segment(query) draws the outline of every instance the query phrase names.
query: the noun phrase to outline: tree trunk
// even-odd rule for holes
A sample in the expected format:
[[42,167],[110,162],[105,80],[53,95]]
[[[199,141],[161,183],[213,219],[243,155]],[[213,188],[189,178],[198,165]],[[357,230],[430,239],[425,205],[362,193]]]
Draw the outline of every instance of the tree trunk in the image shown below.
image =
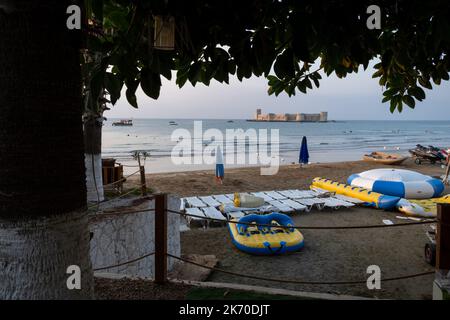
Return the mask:
[[85,161],[86,173],[87,202],[99,202],[104,200],[104,193],[102,175],[101,145],[102,133],[102,121],[88,117],[84,122]]
[[[56,0],[24,0],[18,1],[0,0],[0,271],[0,299],[56,299],[90,298],[93,292],[93,281],[89,253],[89,235],[86,208],[85,170],[83,157],[82,110],[78,31],[69,31],[66,26],[66,8],[76,1]],[[81,289],[69,289],[66,282],[70,275],[66,273],[68,266],[77,265],[81,270]]]

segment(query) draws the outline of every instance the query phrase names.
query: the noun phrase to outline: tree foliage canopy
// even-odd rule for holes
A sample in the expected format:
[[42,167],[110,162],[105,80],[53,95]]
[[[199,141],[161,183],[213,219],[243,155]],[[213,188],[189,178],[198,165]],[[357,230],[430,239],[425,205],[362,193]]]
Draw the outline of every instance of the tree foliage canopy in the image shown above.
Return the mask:
[[[284,91],[290,96],[299,91],[303,93],[319,86],[323,75],[335,74],[340,79],[351,73],[367,69],[371,60],[378,59],[373,76],[384,87],[383,102],[390,102],[390,111],[402,111],[404,104],[414,109],[416,102],[425,99],[425,89],[431,89],[443,80],[449,80],[450,56],[450,2],[446,0],[423,1],[417,0],[344,1],[296,0],[229,0],[225,1],[203,0],[184,1],[180,0],[86,0],[88,16],[100,32],[90,32],[87,49],[102,53],[100,62],[94,66],[87,63],[84,67],[92,71],[92,89],[106,88],[113,104],[120,98],[122,87],[126,85],[126,98],[132,106],[137,107],[136,90],[140,86],[146,95],[154,99],[159,98],[162,76],[170,80],[172,76],[172,70],[176,71],[176,84],[182,88],[188,80],[194,87],[198,82],[209,86],[211,80],[228,83],[230,75],[234,75],[241,81],[252,76],[265,76],[268,80],[268,93],[278,95]],[[157,50],[153,46],[154,16],[173,16],[176,23],[176,46],[174,51]],[[370,30],[366,23],[370,15],[365,10],[374,3],[381,8],[381,29]]]

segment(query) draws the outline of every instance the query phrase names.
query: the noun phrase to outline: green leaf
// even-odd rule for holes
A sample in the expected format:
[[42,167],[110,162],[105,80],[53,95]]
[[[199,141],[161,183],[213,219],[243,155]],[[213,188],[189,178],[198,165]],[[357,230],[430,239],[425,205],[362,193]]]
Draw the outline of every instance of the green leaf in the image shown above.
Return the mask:
[[306,94],[307,91],[306,86],[303,82],[299,82],[297,85],[297,87],[302,93]]
[[127,100],[130,104],[132,106],[135,108],[138,108],[137,99],[135,94],[135,90],[131,89],[133,88],[128,87],[126,91],[126,96]]
[[413,109],[415,108],[415,101],[411,96],[407,95],[404,95],[402,99],[405,104],[409,107]]
[[294,67],[292,50],[288,49],[286,49],[282,54],[278,56],[274,65],[274,71],[278,78],[283,79],[287,78],[291,78],[294,76],[295,72]]
[[195,86],[195,85],[199,80],[202,66],[200,62],[194,62],[190,67],[188,75],[188,78],[192,85]]
[[159,96],[160,94],[161,84],[161,80],[160,75],[149,70],[145,68],[141,70],[141,75],[140,84],[142,89],[146,95],[156,100]]
[[313,89],[311,81],[307,78],[306,77],[303,81],[305,84],[307,88],[312,89]]
[[391,88],[383,92],[383,95],[387,97],[390,97],[397,93],[398,93],[399,89],[394,87],[395,88]]
[[108,72],[105,76],[105,87],[108,92],[110,96],[111,102],[114,105],[120,97],[121,96],[121,92],[123,85],[123,81],[121,81],[117,75]]
[[393,113],[394,113],[395,110],[397,105],[395,97],[392,97],[390,101],[390,112]]
[[383,69],[381,69],[377,70],[374,74],[373,72],[372,78],[376,78],[382,76],[384,73]]
[[315,77],[313,78],[312,78],[314,83],[317,88],[321,87],[320,86],[320,83],[318,79]]
[[172,68],[174,67],[172,53],[169,53],[165,51],[154,50],[153,57],[151,65],[151,70],[156,73],[163,75],[166,79],[171,80],[172,76]]
[[408,90],[408,94],[414,96],[417,100],[422,101],[426,97],[425,93],[422,88],[415,86],[417,87],[413,87],[409,89]]
[[431,90],[432,88],[432,86],[429,80],[424,77],[419,77],[418,80],[419,84],[424,87]]

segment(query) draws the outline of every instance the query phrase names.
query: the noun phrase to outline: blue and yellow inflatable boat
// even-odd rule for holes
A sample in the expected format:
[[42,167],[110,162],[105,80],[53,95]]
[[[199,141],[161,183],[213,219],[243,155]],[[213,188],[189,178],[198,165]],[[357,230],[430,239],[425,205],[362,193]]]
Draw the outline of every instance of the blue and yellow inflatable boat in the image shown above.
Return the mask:
[[371,191],[364,188],[356,187],[334,181],[328,179],[318,178],[314,178],[311,186],[346,196],[358,199],[365,202],[364,203],[368,206],[376,207],[381,209],[390,210],[395,208],[400,199],[400,197],[386,195]]
[[[253,214],[245,216],[239,219],[237,223],[228,223],[228,225],[233,243],[239,250],[252,254],[259,255],[274,255],[297,251],[301,249],[304,245],[304,240],[303,236],[297,229],[291,228],[283,228],[279,226],[293,226],[293,222],[291,218],[285,214],[275,213],[264,215],[259,215]],[[256,226],[257,224],[272,225],[272,227],[266,227]],[[246,223],[255,224],[255,225],[249,225]]]

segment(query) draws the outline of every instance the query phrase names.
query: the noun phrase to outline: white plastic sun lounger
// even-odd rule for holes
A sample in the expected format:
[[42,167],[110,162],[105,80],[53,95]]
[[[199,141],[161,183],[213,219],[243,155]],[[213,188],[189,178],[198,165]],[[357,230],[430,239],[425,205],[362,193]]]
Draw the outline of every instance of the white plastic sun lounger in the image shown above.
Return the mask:
[[233,212],[229,212],[228,215],[232,218],[238,219],[245,216],[245,213],[241,211],[237,211]]
[[356,204],[360,204],[365,202],[364,201],[354,198],[342,195],[337,194],[333,196],[334,198],[348,202]]
[[308,208],[304,205],[300,203],[290,199],[286,199],[284,200],[279,200],[279,202],[280,202],[290,207],[291,207],[297,211],[303,211],[307,209]]
[[276,191],[280,194],[286,197],[287,198],[291,198],[289,199],[295,198],[295,193],[291,190],[284,190],[280,191]]
[[202,220],[206,219],[206,217],[204,213],[199,208],[195,208],[196,207],[192,208],[186,208],[185,211],[187,214],[192,215],[200,216],[201,217],[196,217],[186,216],[188,222],[189,224],[191,220]]
[[306,211],[308,212],[315,206],[318,210],[322,210],[324,208],[324,204],[325,204],[324,198],[302,198],[300,199],[295,199],[295,201],[300,203],[306,206],[307,207]]
[[263,192],[255,192],[251,193],[252,195],[263,198],[265,202],[273,201],[274,199]]
[[354,206],[355,204],[340,200],[330,197],[328,198],[323,198],[325,201],[324,205],[333,209],[337,210],[342,207],[346,207],[346,208]]
[[295,199],[312,198],[318,196],[316,195],[318,194],[311,190],[290,190],[291,192],[292,197],[290,198]]
[[275,207],[278,211],[283,212],[292,212],[296,210],[293,208],[277,200],[272,200],[274,201],[270,201],[269,204]]
[[286,197],[275,191],[265,191],[264,193],[275,200],[279,200],[286,199]]
[[187,203],[189,207],[196,207],[198,208],[207,207],[207,204],[206,204],[199,199],[200,198],[194,197],[187,197],[189,198],[185,198],[186,202]]
[[204,213],[206,217],[216,219],[222,220],[226,220],[226,219],[221,212],[216,209],[217,208],[211,207],[204,207],[206,208],[202,208],[202,210]]
[[225,198],[226,197],[233,201],[234,203],[234,194],[225,194]]
[[212,196],[215,200],[222,204],[231,204],[234,202],[231,199],[224,195],[216,195]]
[[221,203],[217,201],[211,196],[203,196],[198,198],[205,203],[210,207],[217,207],[221,205]]

